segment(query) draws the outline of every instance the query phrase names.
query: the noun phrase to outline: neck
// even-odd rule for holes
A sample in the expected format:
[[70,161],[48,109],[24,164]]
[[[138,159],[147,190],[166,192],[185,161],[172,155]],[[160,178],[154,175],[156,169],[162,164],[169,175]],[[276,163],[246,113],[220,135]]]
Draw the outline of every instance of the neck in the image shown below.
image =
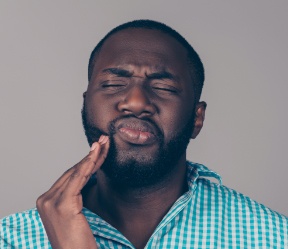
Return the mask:
[[[115,187],[101,170],[97,172],[97,184],[84,191],[83,196],[83,200],[84,206],[101,217],[121,232],[132,242],[133,238],[137,238],[137,231],[143,242],[148,240],[157,226],[178,198],[187,190],[186,171],[186,160],[184,155],[168,176],[160,182],[152,186],[143,188]],[[137,243],[141,239],[139,238],[133,244]]]

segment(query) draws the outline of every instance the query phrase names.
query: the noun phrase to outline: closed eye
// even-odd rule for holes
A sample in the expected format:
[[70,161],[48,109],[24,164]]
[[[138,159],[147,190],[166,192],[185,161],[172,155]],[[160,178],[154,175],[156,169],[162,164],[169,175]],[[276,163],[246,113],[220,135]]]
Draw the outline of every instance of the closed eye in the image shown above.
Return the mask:
[[126,86],[128,84],[124,81],[120,80],[108,80],[110,81],[106,81],[102,82],[101,87],[104,88],[117,88]]
[[172,92],[176,93],[177,91],[173,89],[167,88],[157,87],[153,87],[153,89],[158,90],[170,92]]
[[170,85],[158,83],[157,83],[153,85],[152,84],[152,89],[158,92],[169,93],[175,93],[175,94],[179,92],[180,91],[176,88]]
[[104,88],[115,87],[121,87],[126,85],[122,84],[105,84],[101,86]]
[[128,84],[124,81],[120,80],[110,80],[102,82],[100,86],[102,90],[103,91],[107,93],[117,93],[125,89],[127,85]]

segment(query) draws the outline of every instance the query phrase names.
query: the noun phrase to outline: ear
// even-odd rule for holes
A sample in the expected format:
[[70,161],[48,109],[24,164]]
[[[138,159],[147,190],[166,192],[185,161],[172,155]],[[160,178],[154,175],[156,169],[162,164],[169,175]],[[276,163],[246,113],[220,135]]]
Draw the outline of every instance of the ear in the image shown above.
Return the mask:
[[83,99],[85,99],[87,91],[86,93],[86,90],[83,94]]
[[198,102],[195,107],[195,113],[194,124],[194,128],[193,132],[191,136],[192,139],[195,139],[200,132],[203,126],[205,117],[205,111],[207,106],[206,102]]

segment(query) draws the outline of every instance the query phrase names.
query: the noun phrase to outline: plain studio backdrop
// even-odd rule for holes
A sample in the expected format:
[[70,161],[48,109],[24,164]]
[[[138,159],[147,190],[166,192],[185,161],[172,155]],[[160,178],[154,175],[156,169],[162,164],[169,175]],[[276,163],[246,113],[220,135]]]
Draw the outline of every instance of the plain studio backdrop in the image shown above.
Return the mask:
[[87,64],[90,53],[98,41],[112,28],[122,23],[136,19],[151,19],[163,22],[180,32],[194,47],[202,59],[206,70],[206,78],[202,99],[208,102],[208,106],[204,128],[197,139],[190,142],[187,159],[204,164],[222,176],[224,185],[241,192],[283,214],[288,215],[288,158],[288,119],[287,114],[288,100],[287,96],[288,34],[288,1],[249,1],[172,1],[0,1],[0,61],[1,75],[0,108],[1,112],[0,147],[0,194],[1,198],[0,217],[34,207],[37,197],[48,189],[63,172],[82,159],[89,151],[81,122],[82,93],[87,89]]

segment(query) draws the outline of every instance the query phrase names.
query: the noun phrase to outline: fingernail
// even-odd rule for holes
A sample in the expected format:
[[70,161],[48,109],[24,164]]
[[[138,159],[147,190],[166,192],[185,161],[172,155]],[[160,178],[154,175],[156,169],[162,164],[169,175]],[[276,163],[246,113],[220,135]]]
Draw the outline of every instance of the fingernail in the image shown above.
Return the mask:
[[104,138],[102,142],[102,144],[104,144],[108,142],[109,138],[108,136],[104,136]]
[[101,135],[98,141],[100,144],[102,142],[105,136],[103,135]]
[[96,148],[97,144],[98,143],[94,142],[91,147],[90,150],[91,151],[92,151]]

